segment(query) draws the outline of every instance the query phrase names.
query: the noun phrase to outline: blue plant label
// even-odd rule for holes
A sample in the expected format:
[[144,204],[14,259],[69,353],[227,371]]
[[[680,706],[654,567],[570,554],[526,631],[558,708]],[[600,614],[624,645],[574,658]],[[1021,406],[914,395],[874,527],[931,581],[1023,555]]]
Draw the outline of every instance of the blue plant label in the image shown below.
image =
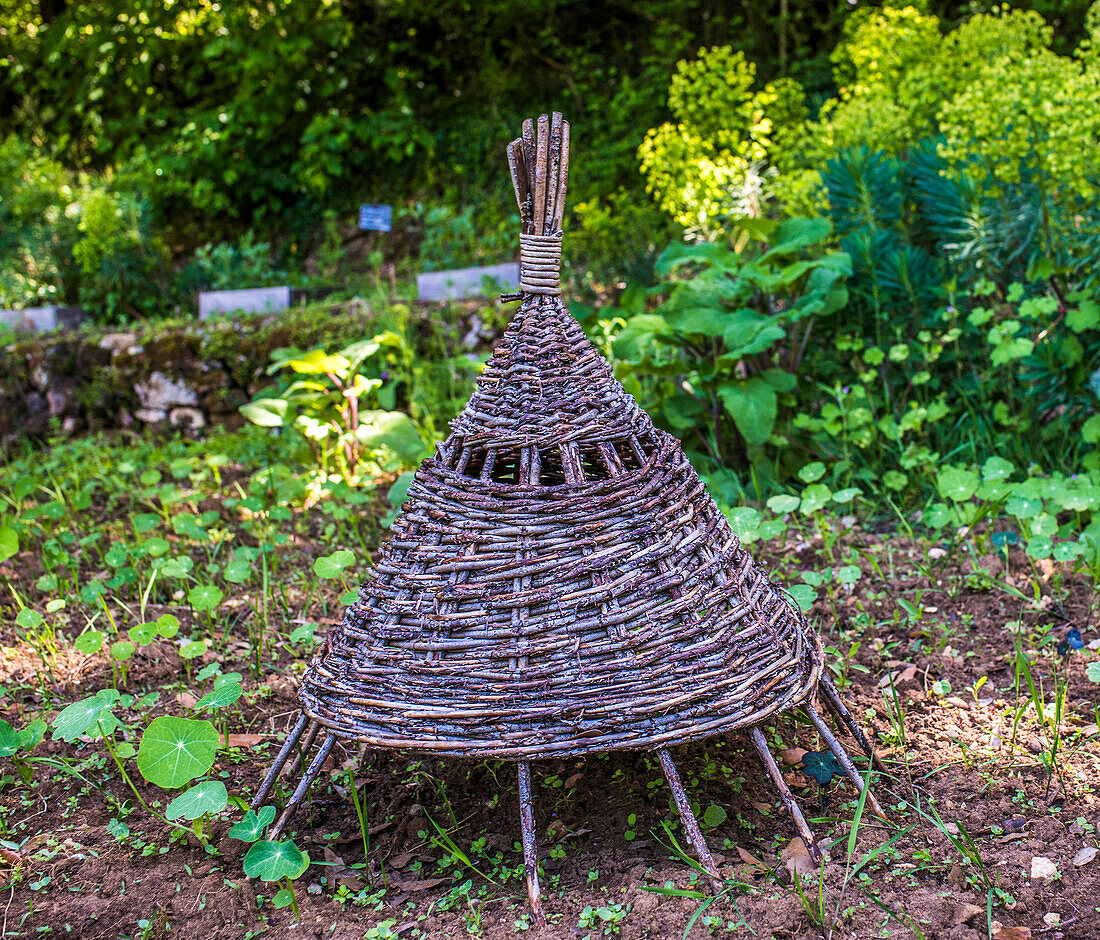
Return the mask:
[[358,225],[361,230],[370,230],[386,232],[391,231],[393,209],[392,205],[378,204],[362,204],[359,209],[359,216]]

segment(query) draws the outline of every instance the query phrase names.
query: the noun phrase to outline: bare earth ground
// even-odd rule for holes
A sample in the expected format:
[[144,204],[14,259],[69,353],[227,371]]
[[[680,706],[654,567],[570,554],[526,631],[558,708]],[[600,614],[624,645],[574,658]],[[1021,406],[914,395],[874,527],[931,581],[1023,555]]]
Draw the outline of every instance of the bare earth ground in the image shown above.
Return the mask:
[[[1014,664],[1016,642],[1037,661],[1032,673],[1048,704],[1055,699],[1054,642],[1036,652],[1037,633],[1060,638],[1072,622],[1087,643],[1100,638],[1093,615],[1095,588],[1084,578],[1059,585],[1057,569],[1031,569],[1022,554],[981,562],[1003,585],[990,587],[964,551],[932,559],[929,546],[853,529],[840,549],[864,549],[863,575],[852,590],[821,597],[812,612],[846,686],[845,700],[878,739],[892,776],[875,784],[889,821],[864,815],[848,855],[855,792],[840,776],[823,789],[793,764],[786,777],[833,858],[796,890],[789,871],[793,828],[745,738],[735,735],[673,752],[689,794],[702,812],[714,804],[726,814],[706,835],[731,889],[699,914],[702,899],[645,890],[695,888],[694,870],[673,852],[664,820],[684,845],[655,757],[633,753],[535,764],[535,798],[549,927],[540,932],[530,924],[522,879],[515,772],[511,764],[433,760],[375,751],[364,752],[356,777],[369,804],[370,852],[366,869],[360,827],[344,785],[360,754],[340,748],[295,823],[293,837],[315,862],[296,884],[301,916],[270,906],[274,886],[246,881],[240,864],[246,845],[226,835],[235,817],[214,822],[214,856],[193,844],[170,843],[164,828],[139,807],[97,745],[44,741],[35,757],[68,755],[88,780],[131,802],[124,842],[104,794],[73,777],[38,763],[33,788],[23,786],[5,759],[0,811],[15,851],[5,851],[0,905],[3,937],[158,938],[307,938],[515,936],[661,938],[688,936],[753,936],[762,938],[871,937],[985,938],[1100,937],[1100,860],[1081,850],[1100,845],[1100,758],[1096,730],[1096,688],[1084,671],[1097,654],[1088,647],[1065,658],[1068,686],[1054,776],[1043,767],[1055,737],[1039,727]],[[250,681],[229,729],[243,746],[222,753],[218,766],[232,794],[251,795],[296,713],[295,687],[300,668],[287,651],[260,683]],[[0,660],[1,713],[18,728],[40,711],[39,660],[10,633]],[[140,649],[120,690],[162,692],[151,715],[182,712],[176,697],[182,667],[175,644],[165,641]],[[61,701],[71,701],[112,684],[111,668],[101,656],[84,657],[70,650],[57,659]],[[824,565],[819,545],[756,546],[759,557],[787,581]],[[789,716],[767,732],[775,750],[822,747],[810,726]],[[14,586],[35,580],[35,561],[27,552],[0,570]],[[247,674],[245,644],[230,644],[222,668]],[[165,792],[144,783],[130,761],[130,773],[148,801],[168,802]],[[921,620],[896,617],[898,595],[924,609]],[[1032,877],[1035,857],[1054,863],[1046,878]],[[1005,584],[1031,597],[1040,586],[1043,605],[1022,602]],[[903,721],[890,718],[891,678]],[[448,850],[437,825],[460,852]]]

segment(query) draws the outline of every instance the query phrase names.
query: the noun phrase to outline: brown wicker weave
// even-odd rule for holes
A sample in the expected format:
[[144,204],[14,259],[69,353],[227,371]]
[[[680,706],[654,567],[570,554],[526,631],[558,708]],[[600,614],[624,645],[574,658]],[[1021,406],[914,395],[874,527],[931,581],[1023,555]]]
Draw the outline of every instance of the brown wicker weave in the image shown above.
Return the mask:
[[525,124],[523,137],[508,148],[523,224],[521,264],[521,305],[448,438],[419,468],[388,541],[354,604],[306,672],[299,691],[304,713],[256,799],[258,808],[299,737],[307,750],[324,727],[323,744],[273,832],[280,832],[338,736],[373,746],[457,756],[519,760],[524,841],[532,906],[540,912],[528,761],[627,748],[657,749],[692,841],[706,869],[715,871],[666,747],[750,727],[754,741],[809,847],[817,848],[757,728],[777,713],[802,705],[859,787],[863,780],[810,702],[816,690],[870,754],[870,747],[822,671],[822,644],[803,616],[743,549],[674,438],[655,428],[561,303],[557,274],[568,159],[568,126],[558,114]]

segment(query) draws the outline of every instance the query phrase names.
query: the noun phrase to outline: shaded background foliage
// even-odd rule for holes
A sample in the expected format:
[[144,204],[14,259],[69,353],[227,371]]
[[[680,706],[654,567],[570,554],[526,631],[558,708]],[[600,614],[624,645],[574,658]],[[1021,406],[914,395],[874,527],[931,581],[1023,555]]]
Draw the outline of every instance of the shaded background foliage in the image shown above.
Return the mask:
[[[573,175],[574,204],[601,199],[648,206],[634,156],[645,130],[665,118],[668,77],[676,62],[705,46],[731,44],[758,65],[760,77],[793,76],[818,103],[833,89],[829,57],[850,6],[844,2],[707,2],[564,3],[559,0],[468,2],[337,2],[305,0],[218,4],[204,0],[22,1],[0,13],[0,135],[13,134],[68,168],[105,172],[145,199],[175,252],[256,226],[280,227],[291,241],[309,239],[326,207],[348,214],[358,200],[440,199],[455,208],[488,201],[484,214],[508,213],[508,196],[499,172],[499,145],[527,114],[558,106],[573,119],[584,155]],[[1075,44],[1086,4],[1048,4],[1062,43]],[[933,4],[946,23],[973,9],[973,4]]]

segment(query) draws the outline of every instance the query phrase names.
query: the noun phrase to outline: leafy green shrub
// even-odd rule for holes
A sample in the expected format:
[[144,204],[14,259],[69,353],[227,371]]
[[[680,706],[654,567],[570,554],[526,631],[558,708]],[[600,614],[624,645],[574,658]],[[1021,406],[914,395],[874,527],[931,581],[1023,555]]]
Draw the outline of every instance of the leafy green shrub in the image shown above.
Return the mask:
[[270,243],[256,241],[254,233],[250,230],[235,242],[207,243],[196,250],[193,265],[195,269],[194,279],[203,290],[226,290],[274,285],[286,283],[286,273],[274,269]]
[[386,384],[389,376],[385,366],[407,366],[408,350],[400,336],[388,331],[369,340],[355,343],[332,355],[319,348],[307,353],[295,349],[276,351],[270,373],[288,368],[300,377],[277,393],[263,393],[239,409],[246,418],[260,426],[293,429],[308,446],[321,483],[341,479],[348,483],[362,482],[421,457],[425,449],[424,440],[407,414],[394,410],[396,381]]
[[626,379],[659,422],[681,436],[701,464],[718,468],[746,458],[766,474],[758,455],[776,430],[780,400],[791,401],[814,324],[839,311],[848,299],[843,280],[850,271],[849,257],[823,247],[831,228],[825,219],[792,219],[779,225],[759,221],[752,230],[768,240],[762,247],[737,252],[723,243],[673,244],[659,258],[656,271],[668,279],[661,289],[662,302],[648,312],[643,291],[628,293],[619,312],[625,323],[614,339],[613,351],[620,361],[617,374]]

